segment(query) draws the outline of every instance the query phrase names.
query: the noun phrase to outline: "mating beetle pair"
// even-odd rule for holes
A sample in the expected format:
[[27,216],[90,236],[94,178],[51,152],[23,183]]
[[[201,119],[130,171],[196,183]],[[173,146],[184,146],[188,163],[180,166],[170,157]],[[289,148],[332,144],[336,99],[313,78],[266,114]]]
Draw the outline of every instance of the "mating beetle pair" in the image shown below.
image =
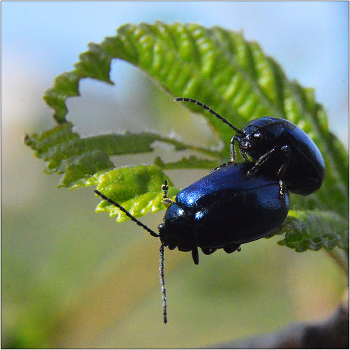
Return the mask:
[[[164,222],[158,226],[159,235],[135,218],[121,206],[96,190],[97,194],[124,212],[128,217],[155,237],[159,237],[161,242],[160,272],[163,296],[163,308],[164,322],[167,323],[166,298],[164,276],[164,247],[171,249],[177,248],[181,251],[191,251],[194,263],[199,264],[198,247],[208,256],[221,247],[228,254],[240,249],[240,245],[265,237],[280,227],[288,214],[289,206],[289,196],[288,191],[303,195],[307,195],[317,190],[321,185],[325,175],[325,166],[323,158],[316,145],[307,134],[291,122],[280,118],[264,117],[249,122],[243,130],[239,130],[217,113],[201,102],[186,98],[175,98],[176,101],[192,102],[206,109],[238,133],[231,139],[231,162],[223,164],[201,179],[179,192],[174,202],[167,198],[167,182],[163,186],[163,201],[168,207],[164,217]],[[245,162],[236,164],[235,141],[237,144]],[[249,161],[248,155],[252,158],[253,162]]]

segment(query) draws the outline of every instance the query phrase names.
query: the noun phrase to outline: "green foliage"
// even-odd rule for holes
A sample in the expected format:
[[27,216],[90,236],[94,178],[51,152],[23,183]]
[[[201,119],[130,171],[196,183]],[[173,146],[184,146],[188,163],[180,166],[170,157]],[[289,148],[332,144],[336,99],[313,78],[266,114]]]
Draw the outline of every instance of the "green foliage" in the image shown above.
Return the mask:
[[[94,185],[106,195],[118,201],[135,216],[140,216],[150,211],[154,212],[162,209],[160,187],[166,178],[163,169],[212,168],[229,159],[229,144],[233,131],[205,110],[193,104],[183,104],[187,108],[202,115],[225,146],[219,151],[196,147],[161,135],[148,133],[118,135],[114,134],[82,138],[72,131],[72,124],[66,120],[67,111],[66,98],[79,95],[79,81],[84,78],[91,78],[111,84],[110,75],[112,59],[121,59],[137,67],[153,79],[172,96],[190,97],[204,102],[240,129],[250,120],[266,115],[288,119],[306,131],[319,147],[325,159],[327,174],[321,189],[307,197],[293,196],[291,201],[293,209],[279,232],[287,234],[281,243],[298,251],[325,249],[329,250],[337,246],[342,249],[347,249],[346,239],[348,208],[348,155],[342,144],[328,129],[326,112],[322,106],[315,101],[314,91],[288,79],[279,65],[270,57],[265,54],[257,43],[246,41],[241,33],[226,30],[219,27],[205,28],[197,24],[165,24],[157,21],[154,25],[143,23],[136,25],[128,24],[119,28],[115,37],[107,37],[100,45],[90,43],[88,51],[81,54],[74,70],[57,76],[53,88],[46,91],[44,98],[48,105],[54,109],[54,118],[59,126],[38,135],[26,136],[25,143],[35,151],[35,155],[46,161],[45,173],[64,174],[58,186],[73,188]],[[153,151],[152,144],[156,141],[172,144],[177,150],[189,150],[196,154],[176,162],[166,163],[158,157],[154,159],[154,165],[114,169],[110,157],[115,155],[145,153]],[[103,200],[96,211],[107,211],[120,222],[127,218]],[[171,195],[176,194],[176,189],[171,187]],[[202,154],[205,158],[198,158],[197,153]]]
[[[141,165],[136,167],[123,167],[102,173],[95,177],[98,190],[103,190],[103,193],[108,197],[119,203],[129,212],[134,216],[139,216],[144,215],[150,211],[155,212],[163,209],[164,207],[162,203],[163,195],[158,184],[164,182],[166,178],[160,168],[155,165],[147,166]],[[129,219],[126,215],[117,208],[104,200],[98,206],[96,211],[102,211],[109,212],[110,216],[117,216],[117,221],[121,222]],[[168,180],[169,189],[168,196],[172,197],[179,191],[172,186],[170,181]]]
[[302,252],[308,249],[317,251],[323,248],[330,250],[337,246],[342,249],[348,251],[349,247],[348,240],[349,240],[348,231],[344,230],[347,225],[347,221],[336,213],[320,211],[295,211],[291,210],[289,213],[287,218],[283,225],[276,234],[286,233],[284,239],[277,243],[294,249],[298,252]]

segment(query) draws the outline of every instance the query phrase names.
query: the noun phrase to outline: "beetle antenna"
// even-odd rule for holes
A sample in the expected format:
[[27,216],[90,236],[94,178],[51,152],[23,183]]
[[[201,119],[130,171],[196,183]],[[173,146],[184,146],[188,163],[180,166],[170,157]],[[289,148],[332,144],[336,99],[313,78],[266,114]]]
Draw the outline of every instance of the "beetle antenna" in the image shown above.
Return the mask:
[[111,204],[115,206],[123,212],[134,222],[141,227],[147,231],[154,237],[159,237],[159,235],[142,223],[129,213],[126,209],[116,202],[107,197],[97,190],[93,191],[103,199],[107,201]]
[[[167,321],[167,309],[166,292],[166,288],[164,276],[164,246],[165,245],[161,244],[160,249],[160,258],[159,267],[160,279],[161,289],[163,304],[163,316],[164,322],[166,325]],[[115,206],[123,212],[134,222],[138,225],[145,229],[147,231],[153,236],[155,237],[159,237],[159,235],[142,223],[129,213],[126,209],[116,202],[107,197],[97,190],[93,191],[103,199],[107,201],[111,204]]]
[[167,307],[166,292],[166,288],[164,276],[164,247],[163,243],[160,247],[160,261],[159,265],[160,279],[161,288],[163,304],[163,316],[164,322],[166,325],[167,321]]
[[173,99],[176,101],[181,101],[190,102],[196,104],[201,107],[202,107],[207,110],[214,115],[219,119],[225,123],[238,133],[240,134],[244,134],[243,131],[240,130],[233,126],[227,119],[223,118],[220,114],[216,112],[205,104],[199,101],[194,99],[177,97]]

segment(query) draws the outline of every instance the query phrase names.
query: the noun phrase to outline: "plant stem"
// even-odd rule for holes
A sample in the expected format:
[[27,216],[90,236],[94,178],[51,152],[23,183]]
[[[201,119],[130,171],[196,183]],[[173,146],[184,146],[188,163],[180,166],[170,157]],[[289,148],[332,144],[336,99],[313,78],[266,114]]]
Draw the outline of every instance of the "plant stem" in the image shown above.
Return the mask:
[[335,248],[329,251],[328,250],[326,251],[329,256],[334,260],[345,274],[348,279],[349,269],[348,262],[349,264],[348,254],[344,251],[339,249],[339,248]]

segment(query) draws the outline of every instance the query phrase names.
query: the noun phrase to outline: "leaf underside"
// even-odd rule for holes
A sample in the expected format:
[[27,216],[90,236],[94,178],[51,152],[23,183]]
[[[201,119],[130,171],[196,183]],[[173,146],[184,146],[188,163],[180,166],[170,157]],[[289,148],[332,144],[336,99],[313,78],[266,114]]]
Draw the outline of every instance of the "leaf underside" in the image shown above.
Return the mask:
[[298,252],[309,250],[317,251],[323,248],[331,251],[335,246],[348,251],[349,247],[348,240],[349,240],[347,220],[332,212],[318,211],[298,211],[290,210],[287,218],[281,227],[273,234],[281,234],[285,233],[284,239],[280,240],[278,244],[294,249]]
[[[220,27],[206,28],[196,24],[166,24],[158,21],[151,25],[142,22],[138,25],[128,24],[119,28],[115,37],[108,37],[100,44],[90,43],[88,51],[81,54],[74,70],[58,75],[52,88],[46,91],[44,98],[46,102],[54,111],[54,116],[57,126],[50,130],[25,137],[25,143],[35,151],[35,155],[46,162],[45,172],[63,174],[58,187],[75,188],[96,185],[101,192],[122,205],[135,216],[140,216],[163,209],[161,186],[167,177],[162,170],[169,169],[202,168],[209,169],[229,160],[229,144],[233,131],[205,110],[191,103],[183,103],[184,107],[203,116],[216,134],[226,146],[220,151],[201,148],[155,133],[141,133],[109,134],[83,138],[76,132],[72,132],[73,124],[66,120],[67,110],[66,102],[69,97],[78,96],[80,79],[90,78],[111,84],[110,75],[112,59],[124,60],[137,67],[153,79],[173,97],[182,96],[196,99],[208,105],[238,128],[242,128],[250,120],[269,115],[290,120],[308,133],[318,146],[324,157],[327,173],[321,189],[308,197],[292,196],[293,209],[284,224],[276,234],[287,233],[280,243],[298,251],[325,249],[331,249],[337,246],[343,249],[348,249],[346,241],[348,206],[348,154],[341,142],[328,130],[327,117],[324,108],[315,101],[314,90],[303,87],[296,81],[290,81],[275,60],[265,54],[257,43],[247,41],[241,33],[226,30]],[[195,154],[172,163],[166,163],[156,156],[153,165],[144,166],[115,168],[110,156],[152,152],[155,141],[171,144],[175,151],[188,150]],[[119,221],[125,221],[127,216],[103,200],[95,210],[108,212]],[[170,182],[169,198],[178,192]]]

